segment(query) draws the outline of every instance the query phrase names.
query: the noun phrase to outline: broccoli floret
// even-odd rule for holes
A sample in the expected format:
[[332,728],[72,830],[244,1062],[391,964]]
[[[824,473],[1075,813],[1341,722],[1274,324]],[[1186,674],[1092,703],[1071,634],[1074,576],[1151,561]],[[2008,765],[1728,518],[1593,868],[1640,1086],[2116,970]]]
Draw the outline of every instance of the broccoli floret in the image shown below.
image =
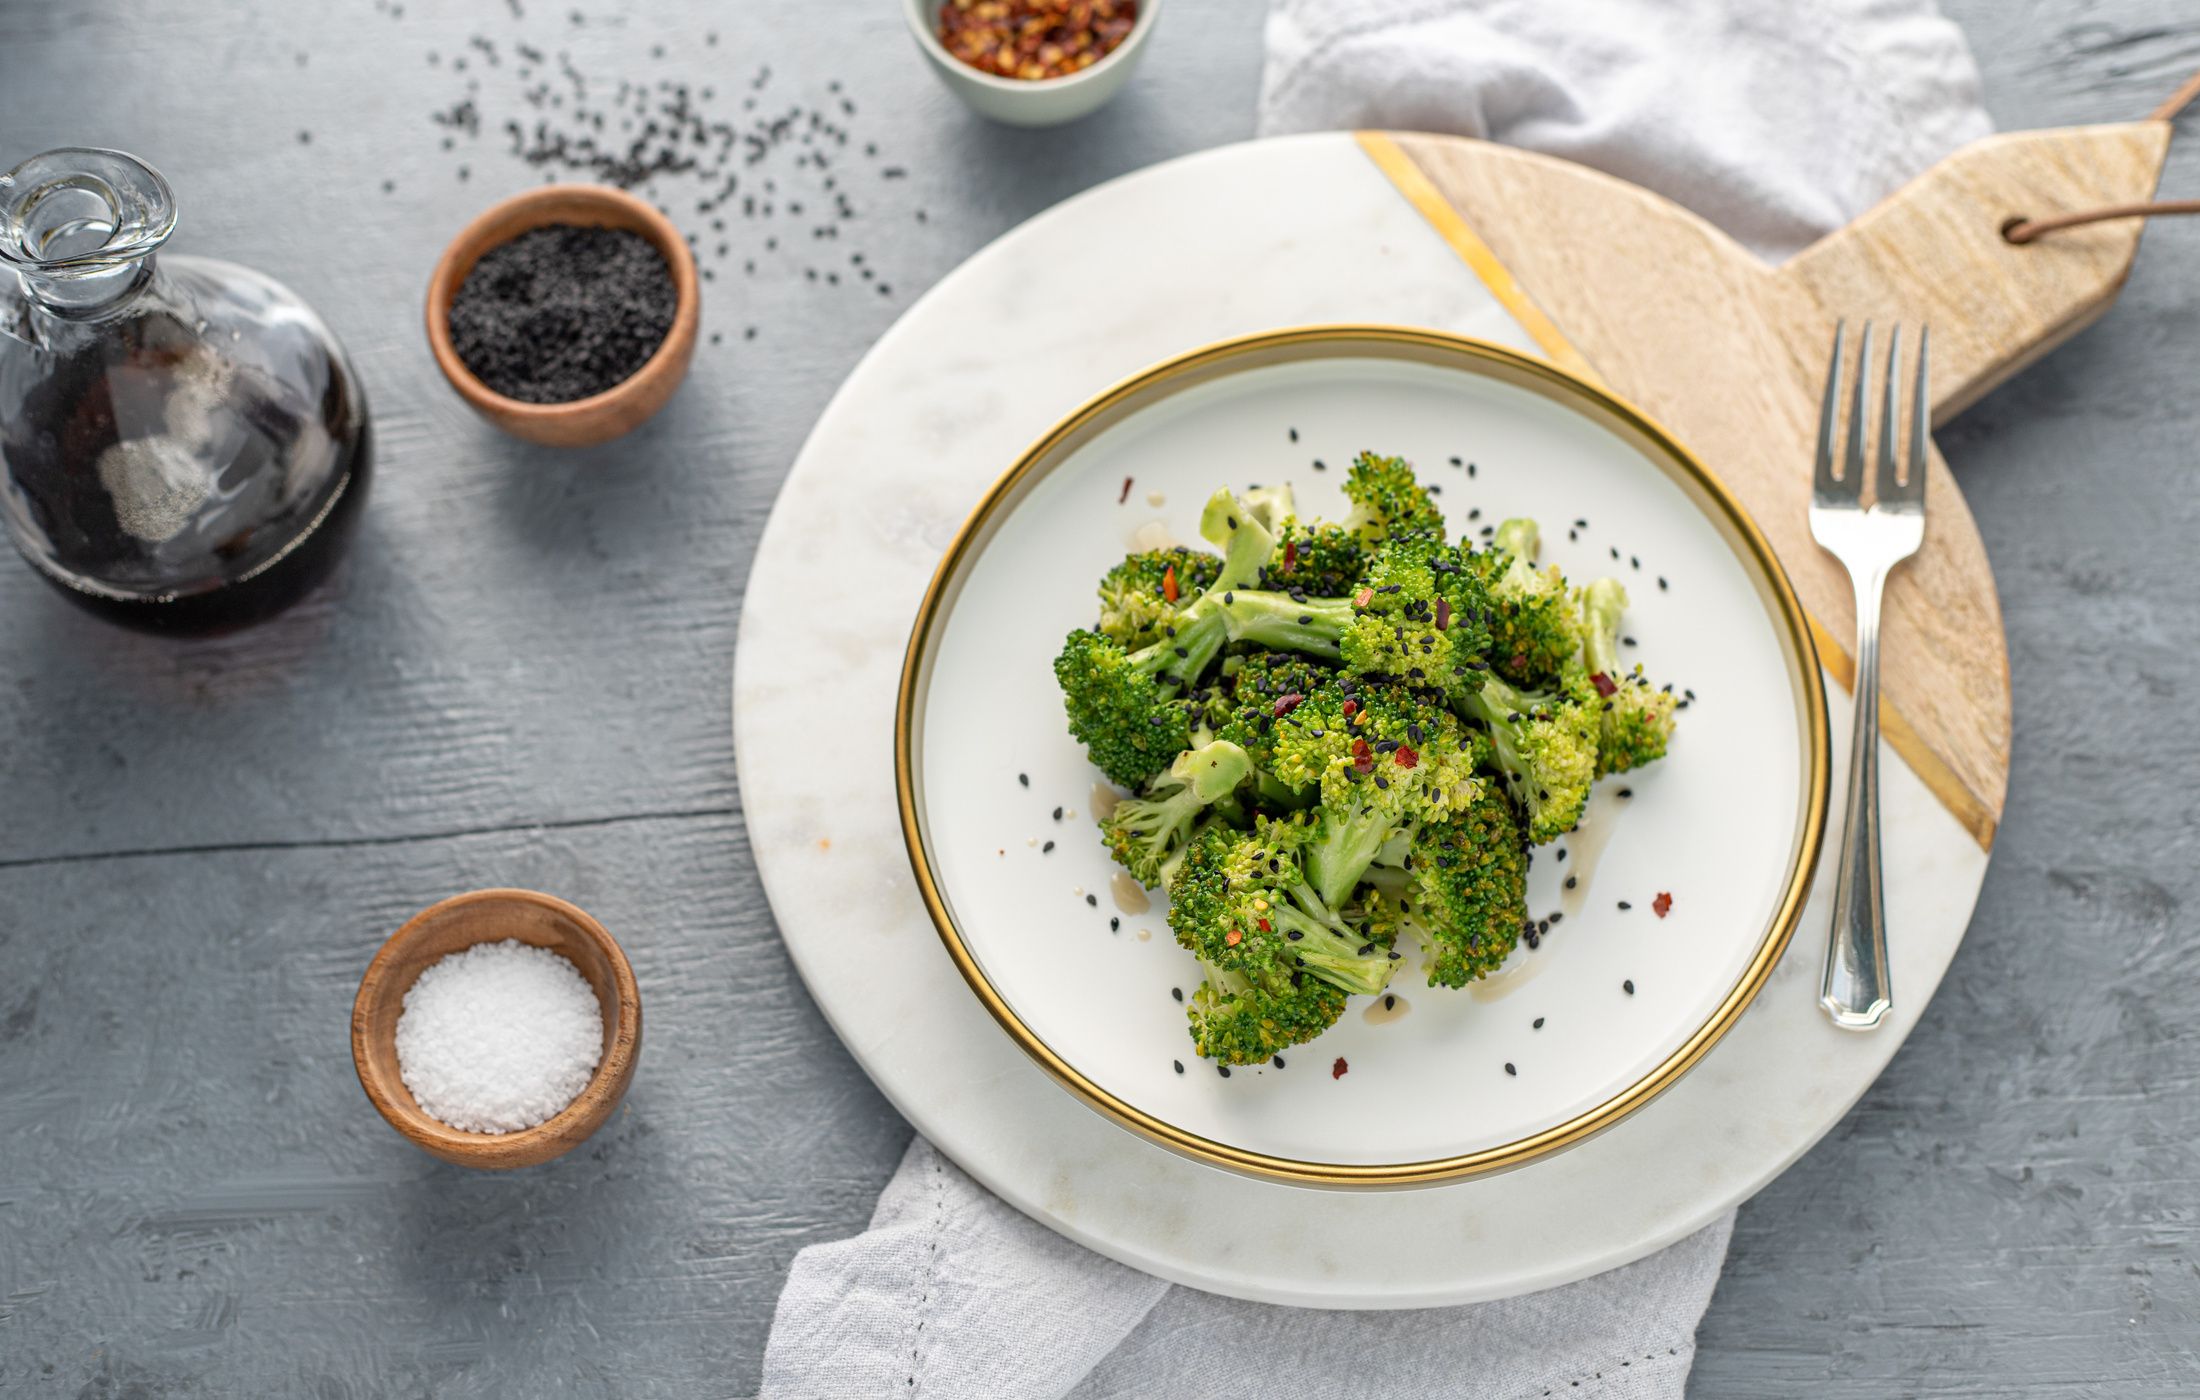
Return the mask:
[[1350,467],[1343,489],[1353,508],[1344,525],[1368,545],[1378,545],[1395,534],[1418,530],[1442,532],[1444,518],[1429,492],[1419,484],[1405,459],[1361,452]]
[[1284,521],[1274,532],[1278,543],[1260,582],[1264,589],[1306,597],[1336,597],[1350,594],[1371,562],[1369,548],[1356,531],[1334,523],[1301,521],[1295,518]]
[[1381,848],[1397,831],[1462,810],[1481,784],[1474,774],[1475,752],[1462,725],[1433,694],[1415,694],[1400,687],[1341,676],[1311,693],[1277,721],[1271,763],[1275,778],[1294,791],[1318,790],[1320,805],[1314,814],[1304,862],[1312,885],[1325,904],[1334,905],[1346,898]]
[[1064,696],[1071,734],[1084,744],[1092,761],[1119,785],[1139,789],[1187,747],[1209,718],[1209,707],[1196,692],[1197,683],[1229,637],[1222,597],[1231,588],[1256,581],[1274,546],[1273,535],[1249,517],[1226,489],[1211,498],[1202,515],[1202,534],[1224,548],[1222,561],[1207,589],[1181,609],[1156,643],[1133,651],[1096,631],[1071,632],[1053,665]]
[[1230,795],[1252,775],[1252,762],[1244,750],[1234,743],[1217,740],[1179,754],[1166,772],[1154,779],[1143,795],[1119,800],[1112,812],[1100,822],[1103,839],[1113,857],[1147,887],[1160,885],[1164,864],[1184,845],[1201,813]]
[[1580,644],[1578,620],[1564,578],[1555,565],[1538,571],[1533,563],[1539,548],[1539,533],[1533,520],[1511,518],[1497,527],[1489,549],[1472,556],[1471,567],[1484,585],[1490,601],[1488,658],[1498,673],[1519,686],[1545,686],[1553,684]]
[[1071,734],[1085,746],[1091,759],[1113,782],[1136,789],[1167,767],[1173,758],[1191,745],[1202,707],[1185,696],[1190,684],[1218,652],[1226,636],[1219,610],[1210,610],[1197,621],[1179,627],[1175,636],[1132,653],[1097,632],[1072,631],[1054,662],[1054,672],[1062,690]]
[[1179,942],[1211,967],[1241,975],[1261,987],[1275,987],[1276,973],[1300,969],[1349,993],[1374,993],[1387,983],[1392,962],[1387,950],[1347,926],[1309,884],[1300,861],[1308,830],[1301,824],[1261,818],[1250,833],[1213,825],[1199,834],[1171,882],[1169,922]]
[[1220,1063],[1235,1065],[1262,1063],[1292,1046],[1313,1040],[1340,1018],[1347,1002],[1344,990],[1301,969],[1277,969],[1257,982],[1243,974],[1203,964],[1204,980],[1189,999],[1187,1012],[1196,1053]]
[[1286,652],[1258,652],[1225,662],[1231,697],[1230,714],[1217,728],[1218,735],[1245,748],[1254,768],[1253,790],[1262,806],[1273,809],[1305,807],[1316,798],[1314,790],[1290,788],[1274,776],[1274,742],[1279,722],[1308,695],[1330,682],[1336,672],[1318,660]]
[[1580,604],[1583,638],[1582,666],[1595,693],[1599,715],[1598,774],[1628,771],[1663,757],[1675,727],[1677,702],[1671,693],[1652,687],[1639,666],[1624,668],[1619,657],[1619,626],[1628,601],[1623,584],[1610,578],[1595,581],[1582,591]]
[[1468,554],[1432,534],[1419,533],[1396,536],[1376,554],[1369,573],[1353,592],[1354,616],[1339,645],[1346,667],[1364,674],[1392,676],[1413,685],[1433,687],[1454,698],[1478,682],[1477,673],[1487,668],[1481,658],[1489,643],[1489,599],[1477,574],[1467,565]]
[[1207,552],[1178,546],[1130,554],[1103,577],[1098,588],[1101,607],[1097,630],[1130,651],[1162,641],[1165,627],[1175,624],[1182,608],[1198,598],[1219,574],[1223,560]]
[[1454,819],[1424,825],[1416,832],[1406,855],[1398,863],[1377,863],[1367,873],[1372,894],[1363,901],[1371,928],[1387,918],[1421,942],[1429,985],[1457,988],[1496,969],[1512,951],[1526,922],[1526,854],[1508,798],[1491,785]]
[[1529,842],[1541,845],[1577,825],[1596,774],[1597,711],[1568,692],[1537,693],[1519,691],[1493,675],[1466,699],[1465,712],[1486,724],[1496,769],[1502,774],[1524,816]]

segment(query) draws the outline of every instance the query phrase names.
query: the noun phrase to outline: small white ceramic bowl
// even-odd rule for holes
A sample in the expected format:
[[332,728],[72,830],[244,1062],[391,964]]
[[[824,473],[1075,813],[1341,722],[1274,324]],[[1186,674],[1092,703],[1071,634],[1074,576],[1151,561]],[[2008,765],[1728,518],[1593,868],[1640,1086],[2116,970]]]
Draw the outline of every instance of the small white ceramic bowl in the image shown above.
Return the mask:
[[975,111],[991,120],[1022,127],[1044,127],[1066,123],[1088,115],[1110,100],[1126,83],[1156,23],[1162,0],[1139,0],[1137,17],[1129,34],[1113,51],[1083,70],[1057,78],[1033,80],[1003,78],[969,66],[952,56],[938,40],[936,22],[940,0],[904,0],[904,13],[918,47],[945,85]]

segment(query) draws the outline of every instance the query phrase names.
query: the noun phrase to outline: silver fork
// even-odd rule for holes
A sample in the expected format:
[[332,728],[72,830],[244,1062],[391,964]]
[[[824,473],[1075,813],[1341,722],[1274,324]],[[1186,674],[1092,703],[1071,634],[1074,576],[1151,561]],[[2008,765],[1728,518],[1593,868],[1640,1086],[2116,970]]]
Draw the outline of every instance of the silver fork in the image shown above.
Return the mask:
[[1923,541],[1927,450],[1929,330],[1920,327],[1904,472],[1897,473],[1895,446],[1898,422],[1900,326],[1890,332],[1871,506],[1863,504],[1868,388],[1872,356],[1872,327],[1867,321],[1861,338],[1841,470],[1835,470],[1845,323],[1837,326],[1822,405],[1809,524],[1815,540],[1847,568],[1856,595],[1855,710],[1845,822],[1820,1003],[1838,1027],[1865,1031],[1879,1025],[1892,1005],[1882,886],[1879,773],[1879,633],[1884,584],[1892,568],[1918,551]]

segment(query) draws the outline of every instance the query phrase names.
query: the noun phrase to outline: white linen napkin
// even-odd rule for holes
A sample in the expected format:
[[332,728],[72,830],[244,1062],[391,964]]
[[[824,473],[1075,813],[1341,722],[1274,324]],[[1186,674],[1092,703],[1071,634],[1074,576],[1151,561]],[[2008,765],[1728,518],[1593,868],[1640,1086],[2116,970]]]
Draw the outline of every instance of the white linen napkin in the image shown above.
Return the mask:
[[[1717,1280],[1733,1217],[1642,1261],[1586,1281],[1503,1302],[1399,1313],[1327,1312],[1252,1305],[1178,1288],[1092,1254],[992,1197],[921,1138],[913,1142],[864,1235],[803,1250],[793,1262],[764,1355],[762,1400],[934,1395],[992,1400],[1206,1397],[1596,1397],[1600,1400],[1667,1400],[1681,1395],[1693,1355],[1693,1334]],[[1711,219],[1765,258],[1780,259],[1851,218],[1941,155],[1990,131],[1965,42],[1924,0],[1276,0],[1268,21],[1260,132],[1369,127],[1446,131],[1503,141],[1581,161],[1662,193]]]

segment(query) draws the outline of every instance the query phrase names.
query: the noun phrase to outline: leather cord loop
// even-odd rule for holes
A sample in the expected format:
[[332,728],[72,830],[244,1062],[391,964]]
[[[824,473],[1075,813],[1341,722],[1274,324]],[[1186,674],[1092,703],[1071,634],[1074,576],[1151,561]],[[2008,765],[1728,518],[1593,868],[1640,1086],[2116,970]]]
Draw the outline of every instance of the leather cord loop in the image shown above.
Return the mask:
[[[2019,245],[2031,244],[2041,236],[2061,230],[2109,220],[2177,215],[2200,214],[2200,199],[2174,200],[2125,203],[2039,218],[2022,215],[2011,216],[2002,223],[2000,231],[2006,241]],[[2200,72],[2196,72],[2149,115],[2148,120],[2171,121],[2200,95]]]

